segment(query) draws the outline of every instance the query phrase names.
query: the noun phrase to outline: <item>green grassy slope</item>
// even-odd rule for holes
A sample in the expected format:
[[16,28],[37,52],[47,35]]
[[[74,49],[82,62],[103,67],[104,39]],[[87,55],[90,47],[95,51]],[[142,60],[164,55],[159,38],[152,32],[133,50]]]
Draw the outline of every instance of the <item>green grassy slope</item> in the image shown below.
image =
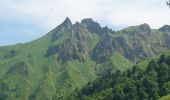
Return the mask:
[[166,95],[168,96],[164,96],[159,99],[160,100],[170,100],[170,95]]
[[97,67],[99,71],[99,72],[101,75],[115,72],[117,70],[124,71],[133,67],[134,64],[119,53],[118,52],[114,52],[111,58],[111,59],[106,62],[102,64],[97,65]]

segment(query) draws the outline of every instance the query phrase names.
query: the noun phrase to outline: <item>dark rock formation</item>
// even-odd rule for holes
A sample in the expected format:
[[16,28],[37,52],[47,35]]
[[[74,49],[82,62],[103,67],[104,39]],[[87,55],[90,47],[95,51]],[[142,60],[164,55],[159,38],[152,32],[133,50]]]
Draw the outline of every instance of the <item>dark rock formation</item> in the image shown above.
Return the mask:
[[165,25],[159,29],[160,31],[165,32],[170,32],[170,26],[169,25]]

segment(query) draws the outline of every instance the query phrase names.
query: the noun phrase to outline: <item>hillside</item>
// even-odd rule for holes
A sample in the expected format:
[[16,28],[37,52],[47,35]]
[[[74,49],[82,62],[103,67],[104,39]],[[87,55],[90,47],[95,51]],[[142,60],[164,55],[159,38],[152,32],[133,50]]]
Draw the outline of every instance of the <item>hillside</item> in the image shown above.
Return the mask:
[[99,78],[92,82],[90,82],[81,89],[80,90],[76,90],[70,95],[68,100],[117,100],[158,100],[160,97],[160,100],[169,100],[169,98],[168,94],[170,94],[170,71],[170,52],[168,55],[164,54],[163,54],[159,57],[156,59],[150,60],[145,70],[141,70],[139,66],[135,66],[130,70],[126,70],[128,71],[121,72],[118,70],[114,73],[108,73],[106,76]]
[[68,17],[64,22],[48,33],[44,36],[36,40],[23,44],[17,44],[12,46],[8,46],[0,47],[0,90],[2,90],[2,94],[0,91],[0,99],[5,100],[47,100],[58,99],[66,97],[70,94],[77,88],[81,88],[89,82],[93,81],[98,77],[102,77],[109,73],[113,73],[118,70],[123,71],[133,67],[132,66],[136,63],[153,57],[170,48],[170,26],[166,25],[159,29],[152,29],[146,24],[126,28],[117,32],[113,31],[107,27],[101,27],[99,23],[90,19],[84,19],[80,22],[72,23]]

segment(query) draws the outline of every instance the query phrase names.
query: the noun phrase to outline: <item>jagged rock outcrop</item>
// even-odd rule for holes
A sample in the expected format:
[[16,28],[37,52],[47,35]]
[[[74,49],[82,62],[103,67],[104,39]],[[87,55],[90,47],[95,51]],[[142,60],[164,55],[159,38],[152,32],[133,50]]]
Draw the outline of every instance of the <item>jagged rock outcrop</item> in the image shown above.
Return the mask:
[[98,44],[96,46],[93,50],[91,56],[94,61],[98,63],[103,63],[109,60],[111,56],[112,56],[114,51],[113,44],[112,36],[110,34],[112,33],[108,33],[111,31],[106,27],[104,27],[102,31],[102,36],[100,37],[102,37]]
[[168,49],[169,47],[169,39],[165,37],[169,37],[170,34],[168,33],[161,33],[157,31],[151,29],[148,24],[142,24],[142,25],[130,27],[117,32],[118,33],[113,36],[113,45],[114,49],[122,54],[127,58],[134,62],[137,62],[151,57],[160,53],[164,50]]
[[[67,34],[66,38],[62,43],[51,46],[49,48],[46,55],[45,56],[47,57],[52,55],[56,53],[58,53],[58,60],[62,60],[60,61],[64,62],[72,60],[75,60],[84,61],[85,56],[87,56],[89,55],[89,51],[87,42],[93,39],[92,37],[92,33],[88,29],[89,26],[86,26],[86,24],[90,25],[89,23],[93,23],[95,22],[89,19],[88,18],[88,23],[85,24],[84,22],[86,22],[85,20],[81,22],[83,22],[84,23],[79,23],[77,22],[73,25],[72,25],[70,20],[68,19],[70,18],[66,18],[66,19],[60,26],[53,30],[57,30],[58,31],[54,31],[52,35],[52,41],[56,40],[64,34]],[[64,30],[60,29],[62,28],[66,30]],[[55,36],[55,40],[54,38]]]
[[169,25],[165,25],[159,29],[160,31],[165,32],[170,32],[170,26]]
[[[102,28],[97,22],[92,20],[93,19],[83,19],[80,23],[78,22],[72,25],[71,21],[67,17],[66,20],[59,26],[61,27],[56,28],[52,36],[52,37],[59,38],[62,34],[67,33],[68,38],[70,43],[62,41],[65,43],[61,45],[68,44],[71,46],[53,46],[53,48],[49,47],[49,50],[51,50],[51,54],[56,53],[59,53],[60,57],[59,58],[61,57],[61,53],[57,52],[58,48],[65,47],[70,47],[70,51],[64,51],[70,53],[64,53],[62,50],[62,54],[66,54],[65,56],[69,55],[69,57],[71,57],[66,60],[77,59],[83,58],[85,57],[80,57],[80,55],[88,56],[90,54],[93,60],[99,63],[106,61],[110,58],[113,53],[114,50],[121,53],[123,55],[130,60],[134,62],[137,62],[153,56],[158,54],[163,50],[170,48],[169,43],[170,41],[169,36],[170,35],[166,33],[169,32],[169,28],[170,29],[168,25],[166,25],[159,29],[160,32],[167,32],[163,34],[161,34],[157,31],[152,30],[149,25],[145,23],[138,26],[134,26],[126,28],[117,32],[112,31],[112,30],[107,27]],[[94,49],[88,48],[88,43],[86,42],[93,39],[91,37],[93,32],[95,35],[99,36],[100,40],[96,45]],[[62,59],[67,59],[65,58],[64,58],[62,55]],[[51,39],[54,40],[53,38]],[[84,50],[81,49],[83,48]]]
[[151,31],[151,29],[149,25],[145,23],[143,24],[141,24],[138,29],[138,32],[141,34],[146,35],[144,34],[149,34]]
[[98,23],[94,21],[90,18],[88,19],[83,19],[81,23],[86,25],[87,29],[92,32],[100,34],[102,32],[102,28],[99,23]]

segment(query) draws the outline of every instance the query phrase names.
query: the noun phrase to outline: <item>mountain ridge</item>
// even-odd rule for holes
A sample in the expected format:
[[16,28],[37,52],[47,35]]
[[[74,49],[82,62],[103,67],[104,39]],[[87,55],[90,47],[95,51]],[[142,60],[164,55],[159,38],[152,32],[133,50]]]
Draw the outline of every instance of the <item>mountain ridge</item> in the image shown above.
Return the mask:
[[[80,22],[73,24],[68,17],[64,22],[49,32],[44,36],[36,40],[23,44],[19,44],[11,46],[0,47],[0,83],[7,88],[3,94],[3,98],[10,100],[16,100],[20,99],[27,100],[48,100],[63,98],[61,97],[66,96],[72,92],[77,88],[80,88],[90,82],[94,80],[98,77],[102,76],[109,72],[114,72],[118,70],[124,71],[131,68],[134,64],[147,59],[153,57],[170,48],[170,41],[168,37],[170,37],[170,32],[163,32],[158,30],[151,29],[148,24],[142,24],[138,26],[129,27],[125,29],[118,31],[113,31],[107,27],[101,27],[99,23],[90,19],[85,19]],[[27,86],[27,89],[22,89]]]

